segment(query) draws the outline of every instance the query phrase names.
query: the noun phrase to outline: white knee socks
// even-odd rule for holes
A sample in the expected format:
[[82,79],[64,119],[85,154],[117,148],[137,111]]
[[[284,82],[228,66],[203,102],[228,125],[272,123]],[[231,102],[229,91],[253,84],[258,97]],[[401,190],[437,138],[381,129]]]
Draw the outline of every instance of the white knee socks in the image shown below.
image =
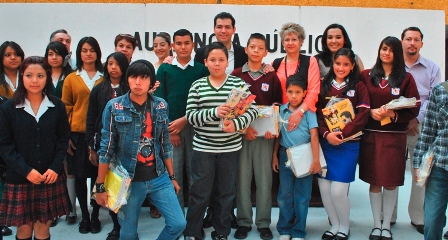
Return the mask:
[[71,204],[73,207],[72,211],[70,212],[70,216],[76,216],[76,198],[75,183],[75,179],[73,178],[67,178],[67,185],[68,193]]
[[[375,193],[369,191],[369,194],[372,212],[374,219],[374,228],[378,228],[381,229],[381,207],[383,196],[382,197],[382,192]],[[372,232],[373,235],[380,236],[381,234],[382,233],[378,230],[374,230],[376,231]]]
[[[398,188],[393,189],[395,190],[389,190],[383,189],[383,221],[382,228],[390,230],[390,223],[394,209],[397,200],[398,192]],[[387,231],[383,231],[383,235],[384,234],[388,235],[389,233]],[[385,236],[388,237],[390,236]]]
[[335,234],[338,232],[348,234],[349,228],[349,221],[350,207],[349,200],[347,195],[348,191],[349,183],[345,183],[333,181],[331,181],[324,179],[318,179],[318,181],[323,203],[332,225],[329,231]]

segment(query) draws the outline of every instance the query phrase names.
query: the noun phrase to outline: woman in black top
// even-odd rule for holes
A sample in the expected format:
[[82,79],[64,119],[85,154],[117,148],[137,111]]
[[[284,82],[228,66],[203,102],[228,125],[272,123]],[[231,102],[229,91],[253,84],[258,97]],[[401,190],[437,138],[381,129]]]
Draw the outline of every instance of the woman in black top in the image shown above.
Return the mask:
[[70,205],[64,179],[61,175],[69,137],[70,129],[64,104],[60,99],[51,95],[52,88],[51,69],[43,57],[29,57],[23,61],[19,69],[19,83],[13,98],[4,103],[0,109],[0,155],[8,166],[5,186],[0,204],[0,222],[17,227],[16,239],[31,239],[33,234],[35,239],[50,239],[49,228],[51,221],[54,217],[68,214],[70,210]]
[[[108,55],[105,65],[106,70],[104,73],[104,81],[93,88],[90,95],[86,126],[86,140],[89,146],[90,157],[93,161],[98,162],[98,156],[97,152],[100,146],[102,123],[102,117],[103,111],[108,101],[116,97],[123,95],[129,91],[129,89],[126,78],[126,72],[129,65],[128,59],[122,52],[116,52]],[[112,211],[109,211],[114,224],[113,230],[108,235],[107,240],[112,240],[119,239],[120,226],[117,218],[117,214]]]

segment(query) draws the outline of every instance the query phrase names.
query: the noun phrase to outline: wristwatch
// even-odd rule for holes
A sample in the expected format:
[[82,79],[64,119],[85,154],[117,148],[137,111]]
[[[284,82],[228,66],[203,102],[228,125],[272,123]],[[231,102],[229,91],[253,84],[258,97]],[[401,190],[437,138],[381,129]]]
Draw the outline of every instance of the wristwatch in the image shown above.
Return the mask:
[[98,193],[102,193],[106,192],[104,185],[104,183],[96,183],[96,192]]
[[170,180],[176,180],[175,174],[169,176]]
[[305,109],[299,108],[298,109],[303,115],[305,111],[303,110]]

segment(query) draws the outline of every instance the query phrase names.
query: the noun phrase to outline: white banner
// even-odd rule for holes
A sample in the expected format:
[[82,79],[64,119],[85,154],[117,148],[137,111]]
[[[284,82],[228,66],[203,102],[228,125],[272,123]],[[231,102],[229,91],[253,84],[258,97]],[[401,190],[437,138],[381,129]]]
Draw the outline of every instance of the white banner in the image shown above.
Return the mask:
[[279,33],[282,24],[288,22],[297,22],[305,28],[306,38],[302,47],[302,52],[307,55],[316,55],[321,48],[320,38],[325,28],[332,23],[342,24],[346,29],[352,42],[353,49],[362,59],[366,68],[370,68],[376,60],[380,41],[387,36],[400,37],[402,30],[410,26],[418,26],[424,34],[424,45],[420,53],[438,64],[443,72],[445,57],[445,16],[443,11],[366,8],[320,7],[274,6],[233,5],[169,4],[37,4],[26,3],[14,4],[2,3],[0,7],[0,18],[1,26],[0,43],[9,40],[15,41],[23,48],[26,56],[43,55],[51,33],[55,30],[63,28],[67,30],[72,38],[71,50],[75,53],[78,40],[85,36],[94,36],[99,42],[102,50],[103,60],[114,50],[114,37],[120,33],[128,33],[136,36],[140,43],[134,54],[133,60],[144,58],[152,62],[158,61],[152,49],[153,36],[162,30],[171,34],[177,30],[183,28],[191,30],[197,48],[213,40],[213,19],[216,14],[223,11],[231,13],[235,17],[237,30],[233,41],[245,46],[250,34],[256,32],[264,34],[268,40],[270,53],[264,62],[270,62],[277,57],[283,56]]

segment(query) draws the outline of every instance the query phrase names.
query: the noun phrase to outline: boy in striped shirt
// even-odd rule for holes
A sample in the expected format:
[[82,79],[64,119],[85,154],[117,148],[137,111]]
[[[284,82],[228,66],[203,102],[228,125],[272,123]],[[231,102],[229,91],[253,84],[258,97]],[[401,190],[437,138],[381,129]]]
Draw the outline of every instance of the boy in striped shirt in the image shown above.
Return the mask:
[[193,83],[190,89],[187,102],[186,116],[189,123],[193,125],[195,132],[193,144],[192,170],[193,180],[190,191],[189,207],[187,213],[187,226],[184,232],[185,239],[203,239],[202,231],[202,223],[204,214],[210,200],[213,187],[216,200],[216,206],[212,221],[215,229],[212,233],[212,239],[226,239],[230,232],[230,214],[236,191],[236,180],[240,151],[242,144],[242,136],[236,131],[246,128],[257,117],[258,111],[256,107],[252,106],[242,115],[225,123],[223,128],[219,127],[220,120],[230,112],[230,107],[226,102],[228,95],[232,89],[243,87],[246,83],[241,79],[224,73],[228,64],[228,54],[227,49],[222,43],[216,42],[207,46],[205,53],[205,64],[210,72],[210,76],[199,79]]

